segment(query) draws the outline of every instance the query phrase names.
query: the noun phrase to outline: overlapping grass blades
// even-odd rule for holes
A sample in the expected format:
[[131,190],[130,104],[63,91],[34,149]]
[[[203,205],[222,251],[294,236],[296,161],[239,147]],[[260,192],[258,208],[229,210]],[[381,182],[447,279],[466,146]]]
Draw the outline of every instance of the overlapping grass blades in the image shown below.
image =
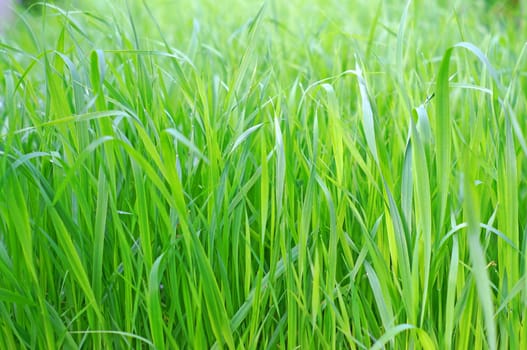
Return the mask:
[[81,3],[82,11],[69,11],[48,3],[41,14],[20,13],[20,19],[0,42],[0,314],[0,348],[352,348],[525,348],[527,339],[525,323],[526,277],[525,157],[527,153],[523,115],[526,104],[525,47],[509,22],[500,23],[475,4],[471,11],[418,0],[404,2],[266,2],[262,6],[208,1],[147,3],[126,1]]

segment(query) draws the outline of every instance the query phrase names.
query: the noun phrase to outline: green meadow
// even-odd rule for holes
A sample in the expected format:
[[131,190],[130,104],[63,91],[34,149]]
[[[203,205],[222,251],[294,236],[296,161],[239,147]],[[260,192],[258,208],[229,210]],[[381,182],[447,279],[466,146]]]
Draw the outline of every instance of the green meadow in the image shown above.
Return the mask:
[[527,349],[527,21],[527,6],[520,1],[328,1],[139,0],[63,1],[17,9],[0,37],[0,349]]

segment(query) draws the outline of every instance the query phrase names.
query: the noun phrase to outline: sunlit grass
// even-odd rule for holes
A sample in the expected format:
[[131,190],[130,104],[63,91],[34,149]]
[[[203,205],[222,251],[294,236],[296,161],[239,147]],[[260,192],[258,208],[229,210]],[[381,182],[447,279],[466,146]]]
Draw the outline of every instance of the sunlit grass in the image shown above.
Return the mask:
[[159,348],[330,348],[370,349],[527,348],[526,216],[527,194],[525,180],[527,84],[526,31],[519,5],[507,9],[511,22],[490,5],[420,1],[292,2],[130,1],[109,2],[65,1],[33,11],[20,10],[0,43],[0,348]]

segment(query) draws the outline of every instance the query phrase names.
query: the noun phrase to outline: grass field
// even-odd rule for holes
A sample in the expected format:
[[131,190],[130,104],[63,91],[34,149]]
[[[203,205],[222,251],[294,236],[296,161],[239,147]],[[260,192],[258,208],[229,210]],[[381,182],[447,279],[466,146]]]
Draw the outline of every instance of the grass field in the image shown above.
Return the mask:
[[115,1],[74,1],[18,13],[0,39],[0,349],[124,349],[131,348],[330,349],[527,349],[527,140],[527,68],[525,7],[472,1],[304,1],[121,0]]

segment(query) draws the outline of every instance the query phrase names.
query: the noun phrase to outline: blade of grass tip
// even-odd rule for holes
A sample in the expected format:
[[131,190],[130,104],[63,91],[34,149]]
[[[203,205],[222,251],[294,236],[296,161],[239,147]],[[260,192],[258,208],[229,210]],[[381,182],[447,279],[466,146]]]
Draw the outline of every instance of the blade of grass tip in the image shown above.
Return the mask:
[[83,85],[80,76],[75,67],[75,65],[68,56],[65,55],[60,52],[55,53],[63,60],[69,71],[71,78],[71,84],[73,88],[73,97],[74,111],[79,114],[83,109],[82,106],[82,101],[84,100]]
[[269,173],[269,168],[268,159],[267,152],[268,154],[266,138],[263,131],[260,135],[260,142],[259,146],[260,152],[261,176],[260,189],[260,248],[260,258],[263,258],[263,252],[265,241],[265,236],[267,224],[269,208],[269,190],[271,186],[271,181]]
[[478,47],[471,43],[467,42],[460,42],[453,46],[458,47],[464,48],[468,50],[474,54],[484,65],[490,74],[494,82],[500,91],[502,88],[501,84],[498,78],[498,74],[497,73],[486,56]]
[[468,238],[469,250],[472,262],[472,274],[476,282],[477,292],[482,310],[485,324],[488,347],[492,350],[496,350],[497,346],[496,325],[494,319],[494,307],[492,297],[491,284],[486,267],[485,254],[480,243],[480,227],[479,220],[480,210],[474,180],[472,174],[474,170],[475,166],[466,152],[465,159],[465,173],[463,178],[464,196],[464,213],[467,219],[468,229]]
[[358,63],[356,63],[356,75],[359,83],[359,87],[361,98],[362,104],[363,124],[363,128],[365,135],[368,147],[376,163],[380,170],[380,166],[376,142],[374,120],[372,107],[370,102],[366,84],[362,75],[362,71]]
[[[409,8],[412,1],[408,0],[403,10],[399,24],[398,30],[396,37],[395,69],[392,71],[397,88],[397,91],[401,99],[407,107],[408,112],[412,110],[412,103],[408,94],[410,89],[406,84],[404,74],[405,70],[404,51],[404,43],[408,41],[406,34],[406,30]],[[381,160],[385,153],[381,148]],[[382,149],[382,144],[380,146]]]
[[416,332],[423,350],[433,350],[438,349],[437,343],[427,332],[422,329],[416,327],[415,332]]
[[[208,164],[210,163],[208,158],[198,149],[196,145],[175,128],[170,128],[165,130],[166,133],[172,135],[177,142],[182,144],[186,146],[192,154],[194,156],[196,156]],[[248,135],[242,135],[248,137],[250,132]],[[243,142],[243,139],[238,142]],[[250,130],[251,132],[256,130]],[[233,150],[235,148],[233,145]]]
[[101,301],[103,286],[103,280],[102,276],[103,270],[104,246],[108,203],[109,198],[106,178],[102,165],[99,170],[99,176],[97,192],[97,201],[94,236],[93,251],[93,262],[92,283],[95,296],[99,302]]
[[368,147],[371,153],[385,184],[393,187],[393,170],[390,158],[384,141],[377,144],[376,139],[381,132],[379,125],[376,123],[377,111],[374,99],[370,96],[367,82],[363,74],[358,61],[356,63],[356,70],[350,70],[345,72],[345,74],[353,74],[357,77],[359,85],[359,93],[360,91],[363,119],[363,124],[362,124]]
[[[430,123],[428,113],[425,107],[426,107],[429,102],[435,95],[433,94],[428,97],[424,104],[418,107],[415,111],[418,117],[416,125],[417,132],[419,133],[421,141],[424,146],[433,144],[432,131],[430,127]],[[429,153],[424,152],[427,154]]]
[[517,283],[513,286],[506,297],[502,300],[501,299],[501,304],[497,308],[495,313],[495,317],[498,317],[499,313],[506,309],[508,307],[510,307],[510,304],[518,294],[522,292],[525,284],[525,279],[527,278],[525,275],[519,279]]
[[365,261],[364,266],[366,270],[366,274],[370,284],[379,313],[383,327],[387,330],[392,328],[395,318],[393,312],[393,308],[391,302],[391,298],[389,295],[385,295],[381,283],[376,274],[375,271],[369,263],[370,262]]
[[438,219],[440,230],[442,232],[443,221],[446,214],[446,208],[449,190],[449,184],[451,161],[451,120],[449,104],[449,70],[450,60],[452,53],[452,48],[450,48],[444,53],[439,72],[437,76],[436,89],[436,121],[435,126],[436,138],[436,171],[437,175],[438,191],[440,198],[440,215]]
[[405,37],[405,32],[407,20],[408,15],[409,7],[412,1],[408,0],[402,14],[398,29],[396,49],[396,66],[398,78],[399,82],[402,83],[403,79],[404,66],[403,61],[403,44],[406,42]]
[[[327,97],[327,104],[328,126],[331,139],[331,143],[333,150],[333,161],[335,162],[336,174],[336,180],[337,186],[342,187],[344,174],[343,137],[344,139],[343,130],[343,125],[341,125],[338,100],[338,99],[332,84],[325,83],[320,86],[326,91]],[[341,193],[339,192],[339,198]]]
[[401,324],[396,326],[395,326],[388,329],[387,330],[374,344],[370,349],[371,350],[379,350],[384,349],[385,345],[389,342],[393,342],[395,338],[398,334],[407,330],[410,330],[415,328],[416,327],[408,324]]
[[235,141],[232,146],[230,151],[229,154],[232,154],[249,136],[260,128],[263,124],[264,123],[260,123],[258,124],[253,126],[244,131]]
[[[71,331],[68,333],[73,334],[93,334],[112,335],[116,335],[124,339],[129,338],[137,340],[143,345],[147,345],[151,348],[155,348],[155,344],[150,341],[147,339],[139,335],[127,332],[111,330],[97,330],[89,331],[91,330],[87,330],[85,331]],[[127,344],[129,344],[128,341]]]
[[[430,269],[432,249],[432,234],[431,201],[429,175],[425,151],[421,136],[418,132],[414,123],[413,119],[411,119],[412,137],[413,145],[413,169],[415,176],[415,197],[416,211],[415,216],[418,235],[423,238],[424,252],[423,256],[424,262],[423,271],[424,269],[421,311],[419,326],[422,326],[424,319],[427,303]],[[418,115],[418,119],[423,119],[422,113],[426,113],[422,104],[413,112]],[[415,249],[421,245],[418,242]]]
[[319,249],[316,249],[314,255],[313,261],[311,265],[312,270],[313,282],[311,298],[311,323],[313,330],[317,325],[317,320],[319,316],[320,312],[320,307],[321,301],[320,297],[321,273],[321,266]]
[[160,266],[163,261],[164,254],[161,254],[155,261],[152,266],[149,276],[148,293],[147,305],[148,316],[153,343],[154,343],[156,348],[161,350],[165,349],[165,342],[163,329],[164,329],[163,315],[162,314],[160,299],[160,293],[161,277],[164,267]]
[[134,180],[134,190],[136,197],[134,205],[134,211],[138,217],[137,223],[141,245],[140,244],[143,257],[143,262],[147,270],[150,270],[153,263],[153,256],[151,238],[151,220],[148,212],[151,201],[147,194],[148,190],[144,179],[146,171],[144,171],[137,163],[131,163],[131,176]]
[[244,226],[245,240],[245,268],[244,285],[243,292],[246,297],[250,292],[252,279],[254,275],[253,271],[252,256],[251,252],[252,248],[251,229],[249,221],[249,217],[247,212],[244,212],[244,220],[245,228]]
[[238,102],[236,101],[239,96],[244,94],[241,91],[242,84],[245,82],[254,61],[252,59],[256,54],[255,46],[257,42],[254,36],[258,33],[258,29],[262,20],[266,5],[267,6],[265,1],[260,7],[258,11],[244,26],[234,33],[233,33],[229,39],[230,42],[235,36],[240,34],[242,30],[247,31],[247,41],[249,44],[245,47],[229,84],[232,88],[229,91],[227,99],[227,106],[235,106]]
[[[403,161],[403,166],[401,180],[401,208],[404,219],[410,232],[412,231],[412,214],[413,192],[412,155],[412,143],[409,135],[407,144],[405,150]],[[410,129],[409,134],[412,133]]]
[[286,165],[286,161],[283,141],[282,134],[279,121],[276,116],[274,120],[275,132],[275,141],[276,163],[276,186],[275,191],[277,207],[276,211],[278,216],[277,220],[281,216],[285,179]]

